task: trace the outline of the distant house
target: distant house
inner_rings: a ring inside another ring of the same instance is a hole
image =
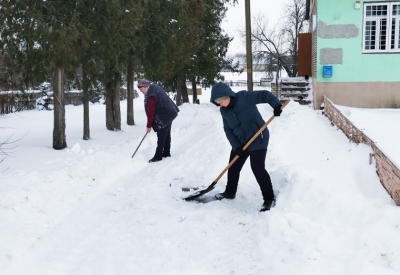
[[[306,5],[307,13],[306,18],[309,22],[311,43],[306,44],[311,46],[311,73],[313,82],[314,102],[314,108],[318,109],[323,101],[323,97],[327,96],[336,104],[354,107],[377,108],[400,108],[400,1],[371,1],[367,0],[361,1],[339,0],[307,0]]]

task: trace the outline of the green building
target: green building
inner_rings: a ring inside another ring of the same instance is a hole
[[[322,0],[307,0],[307,14],[305,18],[309,20],[312,58],[311,73],[313,82],[314,108],[319,109],[325,95],[336,104],[354,107],[377,108],[400,108],[400,1],[384,1]]]

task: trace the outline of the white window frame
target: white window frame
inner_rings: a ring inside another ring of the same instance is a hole
[[[362,53],[391,53],[400,52],[400,15],[397,11],[397,15],[393,15],[394,6],[398,6],[397,9],[398,11],[400,7],[400,2],[391,2],[382,2],[364,3],[363,33],[363,38]],[[366,35],[371,34],[371,30],[367,30],[367,22],[371,22],[375,23],[375,40],[371,40],[374,44],[375,49],[366,49]],[[387,15],[372,15],[367,16],[367,6],[387,6]],[[386,38],[385,49],[380,49],[379,40],[380,35],[381,37],[381,23],[380,19],[386,19]],[[395,31],[394,38],[394,49],[392,49],[392,30],[393,26]],[[396,22],[393,24],[392,19]]]

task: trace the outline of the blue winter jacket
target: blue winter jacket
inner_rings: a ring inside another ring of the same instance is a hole
[[[265,123],[255,104],[264,103],[268,103],[274,108],[281,106],[280,100],[267,90],[253,91],[240,91],[237,93],[233,92],[229,86],[224,83],[220,82],[215,85],[212,88],[210,101],[218,106],[219,106],[215,101],[215,99],[226,96],[229,96],[231,100],[229,105],[226,107],[221,107],[220,110],[223,120],[224,130],[233,150],[234,150],[245,145],[253,136]],[[269,132],[267,127],[253,142],[247,149],[246,151],[251,151],[263,149],[267,149],[269,140]]]

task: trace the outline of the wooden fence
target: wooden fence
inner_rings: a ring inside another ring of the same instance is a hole
[[[31,110],[36,108],[36,99],[42,96],[40,93],[11,93],[1,94],[0,92],[0,114],[5,114],[26,110]]]
[[[37,108],[36,103],[37,99],[47,95],[44,93],[39,92],[33,93],[28,93],[10,92],[4,93],[0,91],[0,115],[5,114],[27,110],[31,110]],[[71,93],[66,91],[64,94],[64,102],[67,106],[70,104],[76,106],[82,104],[83,92],[75,92]],[[127,93],[125,89],[121,89],[120,94],[120,100],[125,100],[127,97]],[[97,95],[92,95],[89,100],[93,103],[97,102],[101,96]],[[48,104],[53,104],[53,100],[50,95]]]

